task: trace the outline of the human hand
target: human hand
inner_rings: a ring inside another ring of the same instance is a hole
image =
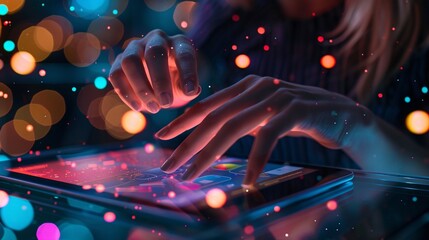
[[[120,97],[128,106],[137,111],[145,110],[152,113],[156,113],[162,108],[176,107],[181,106],[198,96],[201,91],[197,74],[196,53],[191,41],[182,35],[178,35],[170,37],[160,30],[154,30],[141,39],[132,41],[127,47],[123,53],[119,54],[112,65],[109,76],[109,80]]]
[[[373,119],[371,112],[345,96],[330,92],[320,88],[295,84],[268,77],[262,77],[251,75],[232,86],[220,91],[198,103],[157,133],[157,137],[164,140],[173,138],[191,128],[198,126],[179,146],[165,162],[161,168],[167,172],[173,172],[201,150],[194,162],[187,170],[183,178],[187,180],[192,180],[198,176],[223,154],[237,140],[243,136],[252,133],[256,136],[248,160],[248,164],[244,184],[249,185],[254,184],[266,163],[279,138],[287,135],[311,137],[326,147],[334,149],[345,149],[353,143],[353,138],[359,130],[371,123]]]

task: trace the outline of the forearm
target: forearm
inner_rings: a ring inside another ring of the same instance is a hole
[[[351,144],[343,150],[365,170],[371,171],[384,172],[408,175],[412,175],[429,176],[429,151],[418,145],[402,133],[381,119],[374,117],[373,121],[366,126],[355,130],[353,134]]]

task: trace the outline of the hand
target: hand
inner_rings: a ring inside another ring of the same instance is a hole
[[[118,55],[113,64],[109,75],[109,79],[115,90],[121,98],[128,106],[137,111],[144,110],[152,113],[156,113],[162,108],[175,107],[183,105],[198,96],[201,90],[198,80],[195,50],[190,40],[181,35],[170,37],[160,30],[154,30],[147,34],[144,38],[132,41],[122,54]]]
[[[230,87],[222,90],[198,103],[168,125],[159,131],[156,136],[164,140],[173,138],[191,128],[198,126],[179,146],[160,168],[167,172],[173,172],[201,150],[195,161],[187,170],[183,178],[189,180],[196,178],[215,161],[237,140],[246,134],[253,133],[256,137],[249,156],[247,169],[244,184],[249,185],[254,183],[261,172],[279,138],[287,135],[311,137],[328,148],[337,149],[347,148],[353,141],[353,137],[360,128],[365,127],[372,122],[372,115],[370,111],[344,96],[315,87],[299,85],[268,77],[249,76]]]

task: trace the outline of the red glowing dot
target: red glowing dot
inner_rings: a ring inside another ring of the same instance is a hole
[[[250,235],[253,234],[254,230],[254,227],[252,225],[248,225],[244,227],[244,232],[246,235]]]
[[[232,20],[236,22],[239,21],[240,18],[239,15],[235,14],[233,15],[232,16]]]
[[[264,51],[269,51],[270,47],[268,45],[264,45],[263,48]]]
[[[175,198],[176,197],[176,193],[172,191],[168,192],[168,197],[171,198]]]
[[[400,66],[400,70],[403,70],[405,68],[402,66]]]
[[[102,184],[97,184],[95,188],[96,192],[100,193],[104,192],[105,188],[106,187]]]
[[[394,31],[397,29],[394,27],[392,27],[391,30]]]
[[[334,67],[336,63],[336,58],[331,55],[326,55],[321,58],[320,62],[323,67],[327,69],[330,69]]]
[[[263,34],[265,33],[265,28],[263,27],[258,27],[257,32],[262,35]]]
[[[182,28],[186,29],[188,27],[188,23],[186,21],[182,21],[180,25]]]
[[[312,12],[312,16],[315,17],[316,15],[316,13],[314,12]]]
[[[236,50],[238,49],[237,45],[233,45],[232,44],[231,49],[235,51]]]
[[[18,162],[22,162],[22,158],[20,157],[18,157],[17,160]]]
[[[135,215],[132,215],[131,219],[134,220],[135,220],[136,216],[135,218]]]
[[[110,30],[111,28],[111,26],[107,26],[107,29]]]
[[[363,70],[365,71],[363,72],[368,73],[368,70],[366,69]]]
[[[87,184],[83,185],[82,188],[83,190],[87,190],[91,189],[91,185]]]
[[[382,93],[378,93],[378,98],[383,98],[383,94]]]
[[[322,36],[318,36],[317,39],[318,42],[322,43],[324,41],[324,37]]]
[[[42,69],[39,71],[39,75],[43,77],[46,76],[46,71],[43,69]]]
[[[120,166],[122,170],[127,170],[127,164],[125,163],[121,163],[121,165]]]
[[[333,40],[331,39],[329,39],[329,43],[333,43]]]
[[[326,203],[326,207],[331,211],[332,211],[336,210],[338,205],[336,201],[335,200],[331,200]]]
[[[104,220],[109,223],[114,222],[116,220],[116,216],[115,213],[111,212],[106,212],[104,215]]]
[[[278,79],[274,79],[273,82],[276,86],[277,85],[280,83],[280,80]]]
[[[275,206],[274,208],[274,212],[279,212],[280,211],[280,207],[279,206]]]

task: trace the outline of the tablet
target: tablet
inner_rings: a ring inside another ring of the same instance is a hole
[[[189,163],[180,168],[176,172],[169,174],[162,172],[159,167],[171,153],[172,150],[157,148],[149,144],[142,147],[105,151],[90,154],[86,153],[70,154],[16,162],[7,168],[6,174],[0,178],[19,182],[20,185],[27,186],[46,192],[53,192],[57,195],[70,196],[76,199],[81,199],[132,210],[140,210],[145,209],[149,211],[156,208],[178,213],[184,213],[201,218],[220,218],[219,213],[226,213],[228,219],[245,211],[250,211],[264,205],[286,198],[304,193],[309,197],[352,179],[353,175],[350,171],[334,169],[323,169],[267,163],[254,188],[248,189],[241,187],[246,171],[247,160],[238,158],[224,157],[220,159],[198,178],[191,182],[181,180],[181,176],[189,165]],[[223,209],[228,211],[217,211]]]

